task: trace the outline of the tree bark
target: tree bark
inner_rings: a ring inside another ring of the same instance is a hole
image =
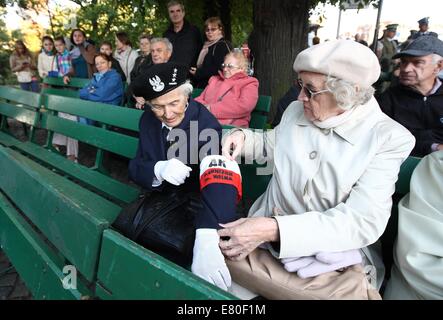
[[[272,96],[273,100],[270,118],[274,116],[276,104],[293,83],[295,77],[295,73],[292,68],[295,57],[299,52],[307,47],[307,37],[310,0],[254,0],[253,8],[254,24],[253,32],[250,34],[249,44],[255,59],[254,65],[255,71],[255,75],[259,81],[260,94]]]

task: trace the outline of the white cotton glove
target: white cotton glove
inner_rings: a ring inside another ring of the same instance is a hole
[[[323,252],[313,256],[283,259],[280,261],[284,264],[284,268],[289,272],[296,272],[299,277],[304,279],[350,266],[361,263],[362,261],[362,257],[359,250],[356,249],[347,251],[331,253]]]
[[[193,260],[191,268],[192,272],[198,276],[222,289],[227,291],[231,284],[231,277],[223,255],[219,246],[219,237],[216,229],[197,229],[196,234],[193,252]]]
[[[192,169],[184,164],[178,159],[173,158],[166,161],[159,161],[155,164],[154,169],[154,173],[156,177],[160,183],[165,180],[170,183],[177,186],[183,184],[186,178],[188,178]]]

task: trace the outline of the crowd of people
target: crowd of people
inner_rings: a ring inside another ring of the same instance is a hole
[[[397,25],[387,26],[375,52],[359,41],[341,40],[319,43],[299,53],[292,67],[298,78],[279,102],[272,131],[258,132],[248,129],[251,115],[259,97],[259,81],[250,75],[250,62],[242,49],[234,49],[224,37],[224,27],[218,16],[205,20],[205,42],[197,28],[186,20],[184,6],[175,0],[167,3],[171,24],[161,37],[139,36],[140,53],[134,50],[126,33],[118,32],[115,37],[115,52],[110,42],[103,42],[98,49],[87,40],[83,30],[73,30],[71,36],[72,49],[68,49],[63,38],[43,37],[42,50],[35,67],[23,42],[18,41],[10,63],[23,89],[36,91],[36,70],[41,77],[60,76],[67,84],[71,77],[89,78],[91,82],[79,91],[81,99],[117,105],[123,104],[145,110],[140,120],[139,143],[136,156],[129,164],[129,177],[145,190],[163,192],[199,192],[202,199],[193,223],[195,236],[190,257],[192,273],[225,290],[239,287],[269,299],[381,299],[380,291],[384,278],[384,268],[378,244],[390,217],[392,198],[401,164],[410,155],[421,157],[431,156],[421,170],[441,175],[443,142],[443,87],[438,75],[443,68],[443,42],[425,28],[428,19],[419,20],[420,28],[403,46],[393,42]],[[410,225],[407,214],[401,221],[396,252],[395,276],[389,285],[386,298],[397,298],[397,288],[408,288],[412,293],[403,297],[442,298],[441,270],[423,276],[422,261],[415,256],[405,262],[405,258],[420,250],[417,244],[406,247],[401,241],[415,241],[406,235]],[[239,218],[235,205],[241,196],[241,174],[237,162],[240,156],[258,161],[272,163],[272,177],[266,190],[253,204],[247,217]],[[433,192],[431,202],[421,201],[436,214],[428,218],[441,224],[442,196]],[[68,156],[75,160],[78,154],[78,143],[66,137],[54,135],[54,145],[68,145]],[[195,150],[191,140],[192,122],[198,123],[198,137],[206,130],[214,132],[206,141],[199,141]],[[184,132],[187,140],[184,157],[169,151],[180,144],[173,138]],[[405,200],[399,209],[414,210],[414,220],[427,226],[419,205],[411,209]],[[424,233],[421,244],[442,259],[441,249],[435,249],[426,242],[426,230],[420,229],[417,234]],[[426,185],[433,178],[442,192],[441,179],[431,175],[421,183],[419,177],[412,182]],[[197,99],[190,98],[194,87],[204,89]],[[222,139],[221,125],[235,126]],[[411,190],[422,199],[429,196],[418,187]],[[70,119],[93,125],[88,119],[74,119]],[[439,166],[439,171],[428,168],[431,164]],[[198,162],[193,161],[194,153],[198,153]],[[441,239],[441,231],[434,229]]]

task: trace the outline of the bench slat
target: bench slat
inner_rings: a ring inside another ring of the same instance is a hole
[[[90,81],[91,80],[82,78],[70,77],[70,82],[67,84],[64,83],[62,77],[45,77],[43,81],[43,83],[50,85],[60,86],[63,87],[82,88],[90,82]]]
[[[120,182],[101,173],[72,162],[63,156],[49,151],[33,143],[27,142],[16,146],[15,147],[53,167],[72,177],[81,181],[89,186],[118,200],[128,203],[136,199],[140,191],[136,188]]]
[[[6,86],[0,86],[0,97],[3,99],[13,101],[13,102],[29,106],[36,108],[40,108],[41,99],[41,95],[37,93],[32,92],[14,88]]]
[[[98,275],[98,282],[101,287],[97,292],[101,294],[107,291],[103,298],[108,299],[199,299],[215,299],[219,300],[236,299],[234,296],[202,280],[188,271],[172,263],[160,256],[148,250],[129,240],[118,233],[109,229],[104,232]]]
[[[77,90],[62,89],[54,88],[43,88],[41,92],[41,94],[59,95],[60,96],[74,98],[79,98],[79,91]]]
[[[15,151],[0,146],[0,187],[7,196],[11,199],[43,233],[60,252],[91,282],[94,278],[98,261],[102,232],[114,221],[121,209],[120,207],[97,195],[85,189],[45,168]]]
[[[35,126],[37,124],[38,118],[38,113],[35,111],[33,111],[24,107],[20,107],[8,103],[0,102],[0,114],[16,120],[20,122]]]
[[[59,111],[99,121],[106,124],[134,131],[138,131],[139,120],[143,112],[140,110],[121,107],[112,105],[73,98],[64,97],[55,95],[44,95],[44,100],[45,108],[50,110]]]
[[[70,137],[86,143],[96,147],[102,149],[115,153],[130,159],[134,158],[136,153],[138,142],[137,138],[110,131],[102,128],[82,124],[45,113],[42,115],[41,128],[56,132]]]
[[[63,274],[64,261],[54,253],[51,249],[14,208],[0,191],[0,243],[2,248],[6,253],[28,288],[32,293],[34,299],[57,299],[70,300],[74,299],[79,300],[86,296],[92,296],[91,292],[86,288],[81,279],[77,277],[77,289],[64,289],[62,284],[63,278],[67,275]]]

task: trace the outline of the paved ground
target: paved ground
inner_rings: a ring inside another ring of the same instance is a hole
[[[3,251],[0,250],[0,300],[27,300],[32,299],[32,296],[20,278],[18,274],[9,261]]]

